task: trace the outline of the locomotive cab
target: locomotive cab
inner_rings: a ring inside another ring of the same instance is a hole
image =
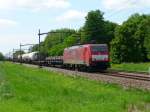
[[[103,69],[107,69],[109,66],[109,55],[108,46],[105,44],[93,44],[90,46],[91,52],[91,66],[95,67],[93,68]]]

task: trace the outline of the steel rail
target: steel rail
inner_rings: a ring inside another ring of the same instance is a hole
[[[111,73],[107,72],[109,73],[103,73],[106,75],[110,76],[119,77],[131,79],[139,80],[146,81],[150,81],[150,76],[140,76],[135,74],[133,75],[125,73],[124,74],[122,73],[117,72],[119,73],[115,72],[117,73]]]

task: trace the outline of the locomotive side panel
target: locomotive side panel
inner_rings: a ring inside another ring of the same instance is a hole
[[[91,57],[92,59],[90,48],[91,47],[87,46],[85,47],[84,56],[85,64],[86,66],[90,66],[91,62]]]
[[[64,64],[78,64],[82,65],[85,64],[85,55],[84,57],[85,48],[82,46],[74,46],[76,47],[69,48],[64,50],[64,54],[63,58]]]

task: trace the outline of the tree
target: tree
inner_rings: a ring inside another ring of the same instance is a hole
[[[65,47],[68,47],[73,46],[79,44],[80,44],[80,34],[76,33],[77,34],[74,34],[65,39],[63,45],[64,43]]]
[[[81,43],[89,43],[93,40],[95,40],[95,42],[100,44],[100,43],[104,44],[103,43],[109,44],[112,39],[114,38],[114,34],[115,28],[117,25],[117,24],[107,21],[105,21],[103,15],[105,14],[99,10],[95,10],[97,11],[90,11],[86,17],[86,21],[83,27],[83,28],[80,29],[81,35]]]
[[[65,38],[64,42],[56,45],[49,49],[49,55],[54,56],[62,56],[63,54],[64,49],[68,47],[73,46],[79,43],[79,41],[78,34],[72,34],[72,35],[66,38]]]
[[[84,30],[82,40],[83,42],[87,42],[87,43],[91,41],[92,40],[94,40],[98,42],[102,42],[104,38],[104,20],[103,15],[104,13],[99,10],[95,10],[97,11],[90,11],[86,17],[86,21],[84,25],[83,30]]]
[[[49,55],[52,56],[62,56],[63,54],[64,48],[65,48],[64,44],[58,44],[49,49]]]
[[[111,43],[111,55],[112,61],[116,63],[127,62],[142,62],[147,60],[147,56],[146,47],[144,45],[145,39],[148,32],[146,30],[145,25],[147,26],[144,21],[145,21],[146,17],[145,15],[134,14],[125,22],[120,26],[117,27],[115,33],[115,37]]]
[[[75,30],[71,29],[59,29],[51,31],[51,33],[49,33],[45,40],[43,44],[44,44],[43,47],[43,48],[45,52],[46,53],[50,55],[54,55],[55,53],[53,52],[57,49],[59,52],[59,54],[56,50],[56,55],[61,54],[62,54],[62,50],[60,50],[59,49],[60,46],[60,49],[62,49],[64,45],[60,45],[60,44],[64,44],[64,40],[76,32]],[[57,33],[52,33],[55,32]]]
[[[105,21],[104,26],[105,33],[104,31],[105,35],[104,33],[106,39],[106,43],[110,46],[110,42],[113,41],[111,40],[115,38],[115,35],[114,35],[116,27],[119,25],[117,24],[109,21]]]
[[[144,29],[145,33],[144,48],[145,46],[146,50],[147,59],[150,60],[150,15],[147,15],[145,19],[144,19],[142,23],[144,25],[142,25]]]
[[[4,59],[4,57],[2,53],[0,51],[0,61],[3,61]]]

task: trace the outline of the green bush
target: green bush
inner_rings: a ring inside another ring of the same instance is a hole
[[[4,59],[4,57],[2,53],[0,51],[0,61],[3,61]]]

